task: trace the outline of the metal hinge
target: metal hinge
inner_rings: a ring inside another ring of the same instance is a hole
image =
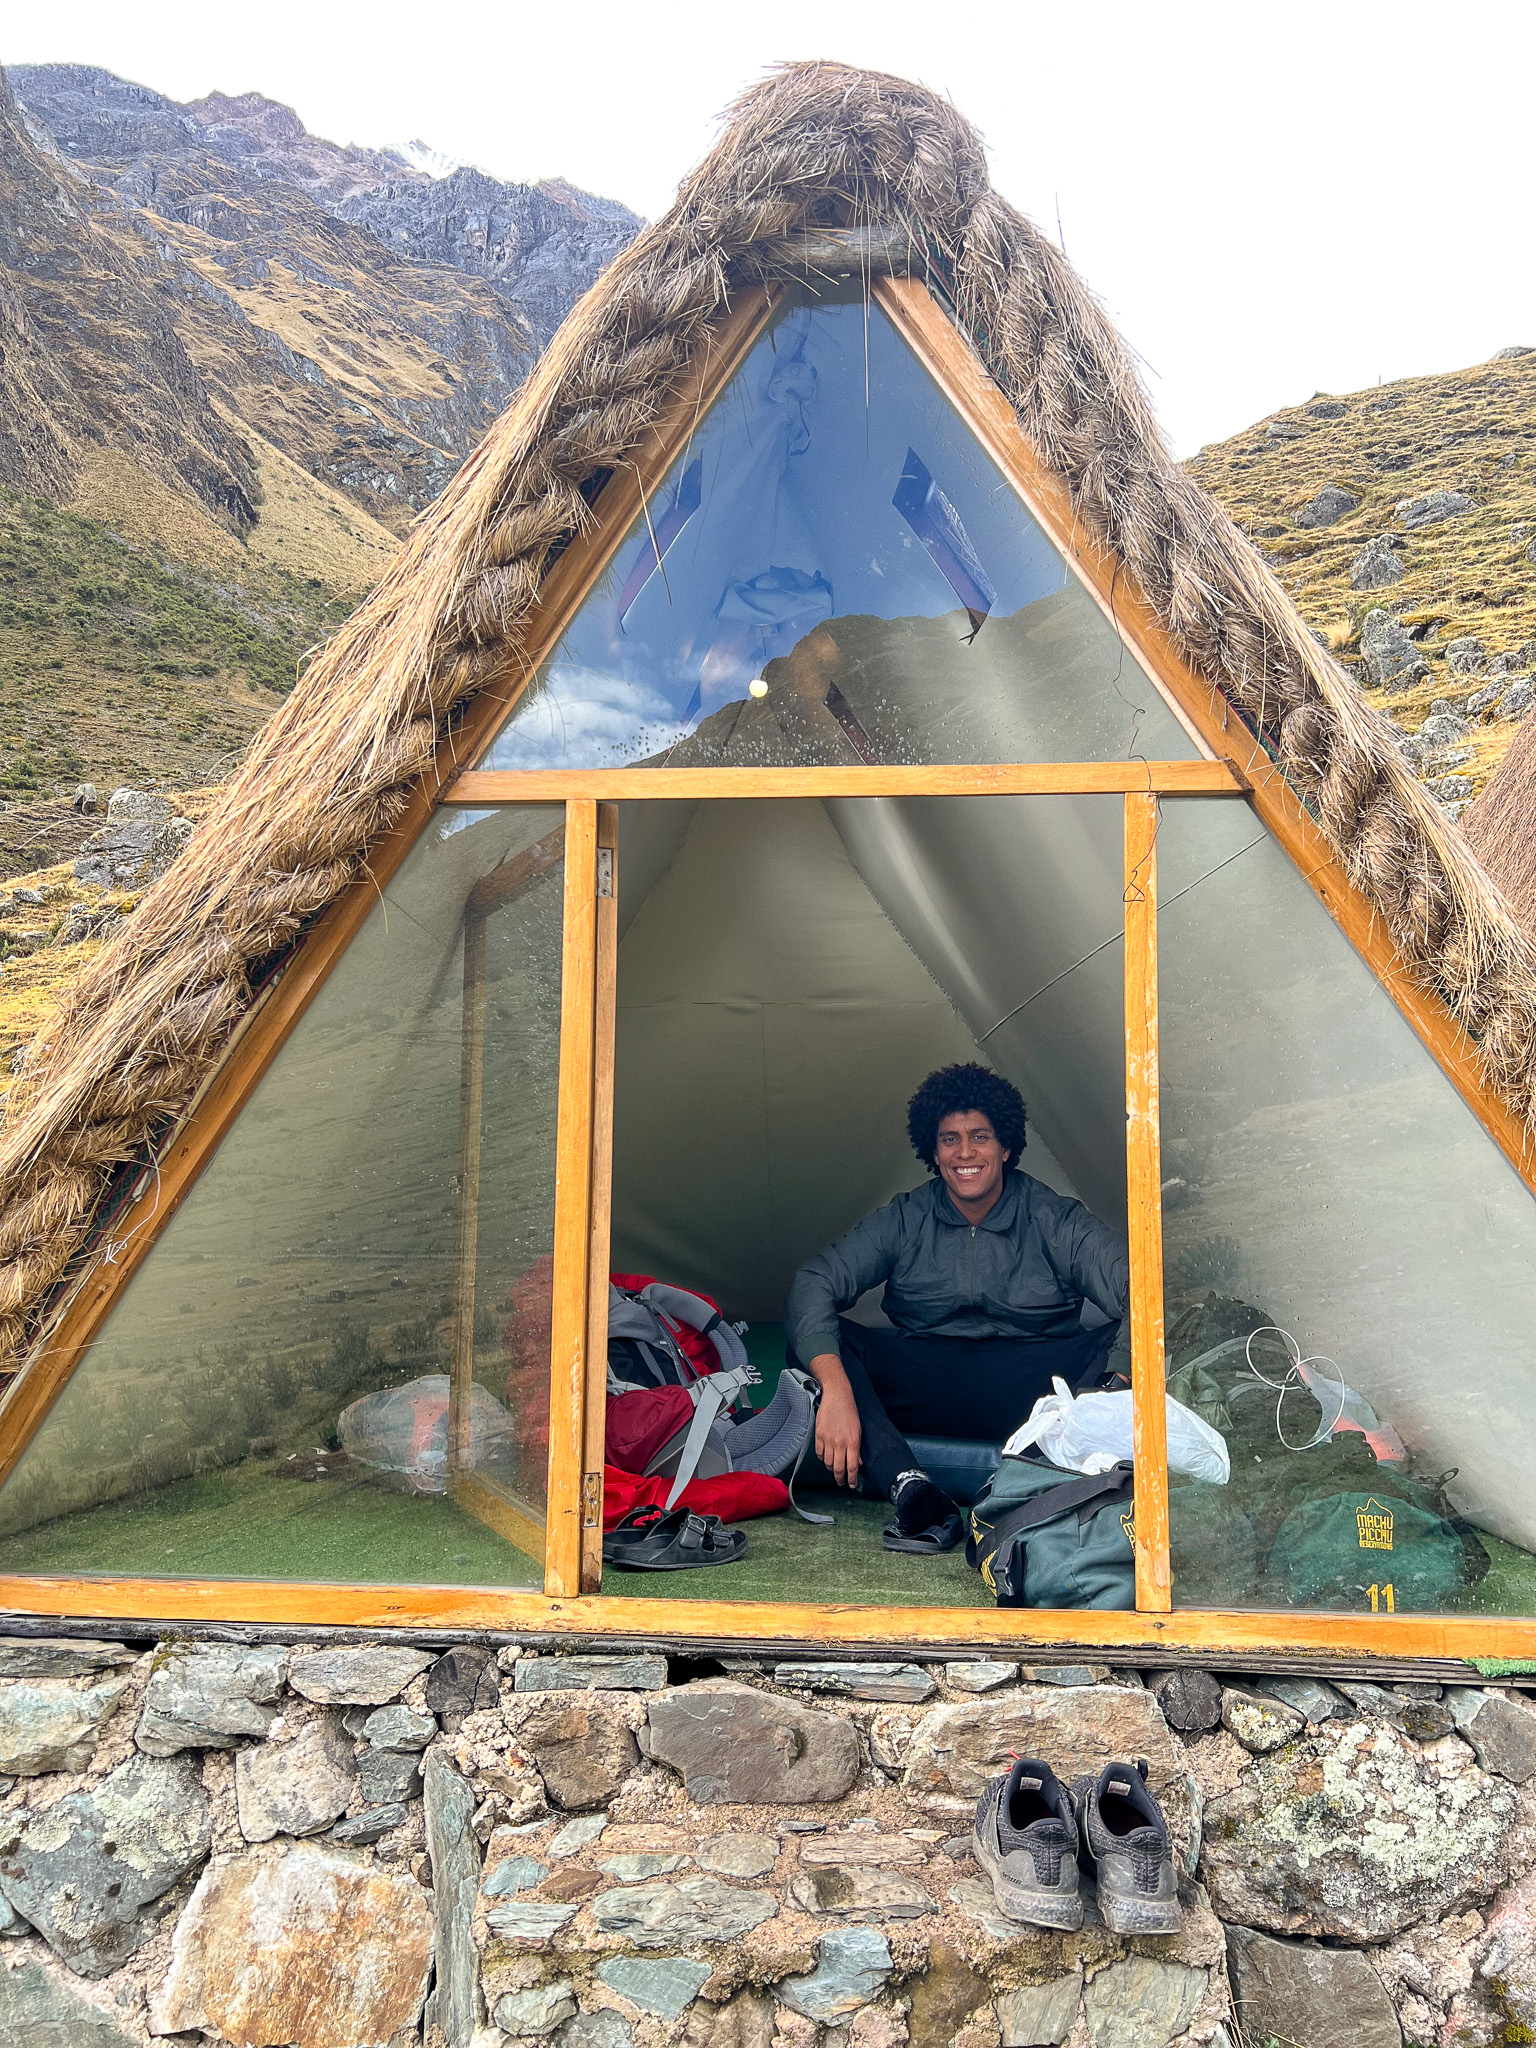
[[[613,898],[614,890],[614,852],[612,848],[599,847],[596,852],[597,898]]]
[[[601,1527],[602,1515],[602,1494],[603,1482],[601,1473],[587,1473],[583,1475],[582,1496],[583,1507],[582,1526],[585,1530]]]

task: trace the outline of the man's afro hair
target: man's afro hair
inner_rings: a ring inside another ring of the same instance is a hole
[[[908,1105],[907,1128],[913,1148],[930,1173],[936,1173],[936,1146],[939,1123],[954,1113],[979,1112],[988,1118],[1012,1166],[1016,1166],[1026,1142],[1026,1106],[1017,1087],[987,1067],[972,1063],[951,1065],[932,1072],[915,1091]]]

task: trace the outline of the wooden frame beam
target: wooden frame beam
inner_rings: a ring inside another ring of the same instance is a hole
[[[1536,1660],[1536,1620],[1477,1615],[1377,1615],[1293,1610],[1136,1612],[1092,1609],[1060,1610],[864,1606],[600,1596],[563,1598],[486,1587],[296,1584],[291,1582],[51,1576],[0,1575],[0,1611],[65,1618],[246,1623],[302,1626],[543,1632],[605,1642],[632,1639],[786,1640],[839,1646],[945,1642],[1015,1646],[1145,1649],[1153,1663],[1160,1652],[1352,1652],[1374,1657]]]
[[[1134,1541],[1136,1608],[1143,1612],[1167,1612],[1172,1606],[1166,1427],[1161,1206],[1157,960],[1157,863],[1158,799],[1143,792],[1124,798],[1124,900],[1125,1074],[1134,1474]]]
[[[575,799],[567,805],[552,1302],[550,1411],[545,1590],[551,1596],[581,1592],[582,1478],[584,1467],[588,1292],[592,1226],[594,1003],[597,942],[597,806]]]
[[[466,770],[445,789],[444,802],[477,806],[579,797],[603,801],[894,797],[903,796],[1115,794],[1137,791],[1162,796],[1241,797],[1250,793],[1246,779],[1231,761],[1216,758],[1187,761],[1132,761],[879,767],[720,768],[512,771]]]
[[[608,1281],[610,1258],[619,887],[617,807],[602,803],[597,810],[598,879],[596,909],[591,1224],[587,1282],[587,1343],[582,1487],[581,1590],[595,1594],[601,1585],[607,1379]]]

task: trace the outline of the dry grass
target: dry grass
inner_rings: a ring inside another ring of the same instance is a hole
[[[1396,724],[1412,732],[1437,698],[1465,699],[1478,682],[1443,670],[1446,643],[1469,634],[1483,640],[1490,657],[1514,653],[1536,638],[1536,568],[1524,551],[1536,534],[1536,354],[1342,395],[1317,394],[1346,408],[1341,418],[1320,417],[1304,407],[1287,409],[1195,457],[1186,467],[1260,545],[1285,591],[1348,667],[1357,668],[1361,620],[1376,605],[1391,609],[1414,630],[1433,674],[1409,694],[1366,693]],[[1350,564],[1373,535],[1404,532],[1396,507],[1437,487],[1465,492],[1477,502],[1474,513],[1408,533],[1403,581],[1376,592],[1355,592],[1350,585]],[[1308,531],[1294,524],[1302,507],[1329,483],[1358,494],[1360,506],[1330,527]],[[1456,771],[1482,786],[1504,755],[1518,727],[1506,720],[1483,728],[1474,741],[1474,758]],[[1299,432],[1299,438],[1269,438],[1271,423]]]
[[[587,518],[584,488],[629,457],[735,295],[797,270],[800,235],[842,218],[881,224],[946,277],[958,316],[1045,462],[1070,487],[1077,519],[1123,559],[1185,655],[1263,735],[1417,975],[1469,1032],[1490,1081],[1536,1130],[1536,959],[1460,839],[1413,779],[1378,714],[1321,648],[1256,554],[1167,454],[1125,348],[1058,249],[991,190],[979,140],[945,99],[899,80],[817,63],[790,67],[745,97],[715,151],[684,185],[673,208],[614,262],[554,340],[507,412],[416,527],[382,582],[304,675],[187,851],[75,984],[17,1091],[0,1152],[0,1340],[14,1358],[78,1245],[107,1181],[184,1110],[249,1002],[251,971],[334,898],[434,765],[468,699],[509,674],[549,556]]]

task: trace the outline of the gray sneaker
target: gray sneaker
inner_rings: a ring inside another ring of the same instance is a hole
[[[1028,1758],[1016,1760],[1010,1772],[989,1782],[977,1805],[971,1845],[977,1862],[988,1875],[999,1907],[1011,1919],[1065,1931],[1075,1931],[1083,1924],[1083,1908],[1078,1889],[1077,1823],[1071,1798],[1047,1763]]]
[[[1086,1776],[1075,1782],[1072,1793],[1086,1853],[1096,1868],[1099,1908],[1107,1929],[1122,1934],[1173,1934],[1181,1927],[1181,1909],[1167,1821],[1146,1786],[1147,1764],[1144,1759],[1136,1765],[1109,1763],[1096,1779]]]

